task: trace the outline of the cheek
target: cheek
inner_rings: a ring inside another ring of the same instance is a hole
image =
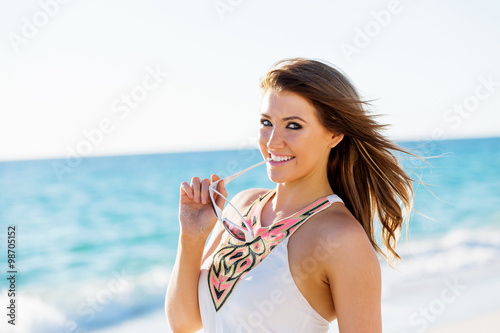
[[[317,133],[307,132],[303,131],[301,135],[297,135],[290,137],[287,141],[296,153],[305,156],[312,156],[313,161],[321,149],[325,144],[322,137],[320,137]]]

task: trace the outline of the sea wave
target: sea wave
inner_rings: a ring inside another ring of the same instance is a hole
[[[39,289],[33,286],[18,294],[16,301],[18,305],[16,325],[13,326],[1,320],[0,326],[2,332],[11,333],[77,333],[90,332],[102,328],[116,325],[132,318],[143,316],[162,307],[170,272],[167,268],[156,266],[147,271],[138,274],[125,270],[115,272],[106,278],[65,286],[53,290]],[[6,295],[6,290],[2,290],[2,295]]]
[[[452,230],[442,234],[407,242],[402,242],[397,249],[401,252],[402,261],[398,264],[397,269],[414,278],[431,278],[436,275],[460,273],[462,271],[483,267],[489,264],[497,262],[500,255],[500,228],[488,227],[473,229],[462,229]]]

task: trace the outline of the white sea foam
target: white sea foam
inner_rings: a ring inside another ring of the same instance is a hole
[[[36,286],[24,287],[24,291],[18,294],[17,305],[18,304],[16,326],[8,325],[5,320],[0,321],[1,332],[24,333],[77,333],[90,332],[111,325],[117,325],[131,318],[147,314],[162,307],[166,288],[170,274],[169,270],[162,267],[153,267],[148,271],[135,274],[127,272],[116,272],[104,279],[88,281],[84,284],[79,284],[63,286],[49,290],[38,291]],[[4,289],[2,295],[7,294]]]
[[[27,296],[22,293],[18,293],[16,300],[16,316],[15,325],[9,324],[5,318],[4,320],[5,314],[2,315],[2,319],[0,322],[0,331],[7,333],[31,333],[35,332],[40,333],[50,333],[65,332],[60,329],[65,327],[64,326],[67,320],[65,314],[60,310],[49,304],[48,304],[38,297],[34,296]],[[6,295],[6,291],[2,291],[2,296]]]

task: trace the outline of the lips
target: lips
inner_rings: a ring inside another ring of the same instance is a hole
[[[282,165],[287,163],[295,158],[295,156],[289,155],[276,155],[271,153],[270,152],[269,157],[273,159],[269,162],[269,163],[274,166]]]

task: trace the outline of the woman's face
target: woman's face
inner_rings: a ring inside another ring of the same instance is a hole
[[[335,135],[327,130],[319,121],[316,110],[309,101],[296,93],[284,91],[279,93],[270,89],[263,96],[260,109],[260,129],[259,142],[260,150],[264,158],[273,157],[273,161],[267,163],[268,174],[271,181],[278,183],[290,183],[295,181],[312,179],[317,176],[322,177],[326,176],[327,165],[330,149],[336,145],[342,139],[342,135]]]

